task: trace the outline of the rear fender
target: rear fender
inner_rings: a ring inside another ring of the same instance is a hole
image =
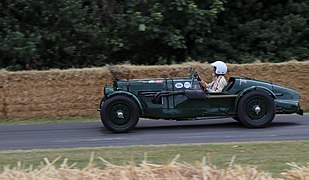
[[[251,91],[255,91],[256,90],[264,92],[270,94],[273,99],[276,99],[276,95],[269,89],[265,87],[261,86],[253,86],[248,88],[247,88],[241,91],[235,100],[234,105],[234,112],[238,112],[237,111],[239,101],[241,98],[242,97],[247,93]]]
[[[133,94],[129,92],[125,91],[114,91],[114,92],[107,95],[107,99],[114,96],[122,95],[127,96],[133,99],[137,104],[140,110],[140,115],[143,115],[144,114],[141,103],[140,102],[138,98]]]

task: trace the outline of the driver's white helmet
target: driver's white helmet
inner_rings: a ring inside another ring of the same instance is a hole
[[[227,66],[224,62],[220,61],[216,61],[210,65],[216,68],[215,70],[215,74],[220,75],[225,75],[227,71]]]

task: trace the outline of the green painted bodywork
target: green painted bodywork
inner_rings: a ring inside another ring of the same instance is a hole
[[[274,99],[276,106],[276,113],[300,113],[299,94],[297,91],[277,85],[268,82],[242,77],[231,77],[228,82],[228,84],[221,93],[211,93],[203,92],[200,88],[198,81],[194,79],[183,77],[185,78],[167,78],[145,79],[120,80],[114,81],[113,87],[104,87],[104,93],[105,99],[118,95],[128,96],[135,100],[140,109],[140,117],[159,119],[176,119],[180,120],[184,119],[201,117],[216,116],[228,116],[233,117],[237,115],[237,107],[239,101],[243,95],[250,91],[262,91],[268,94]],[[104,99],[100,105],[100,109],[104,101]]]

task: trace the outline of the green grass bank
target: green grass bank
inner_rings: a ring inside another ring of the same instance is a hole
[[[60,166],[64,159],[68,158],[68,164],[77,163],[75,167],[82,168],[87,166],[92,153],[94,153],[95,160],[94,161],[98,167],[105,167],[98,158],[100,157],[114,164],[120,165],[132,163],[138,164],[147,157],[148,162],[158,164],[164,164],[170,162],[178,153],[181,157],[176,161],[181,163],[186,162],[190,164],[194,164],[202,161],[203,157],[205,157],[208,165],[214,165],[221,168],[226,168],[234,158],[234,164],[239,164],[243,166],[254,166],[259,170],[279,174],[290,168],[286,163],[294,162],[305,166],[309,161],[309,141],[280,141],[276,142],[257,142],[235,143],[223,143],[201,144],[166,145],[135,146],[117,147],[80,148],[66,149],[27,150],[4,151],[0,151],[0,166],[2,171],[5,166],[15,167],[19,161],[22,162],[22,167],[26,168],[33,164],[34,168],[42,164],[44,157],[53,160],[61,156],[61,158],[56,162],[56,166]]]

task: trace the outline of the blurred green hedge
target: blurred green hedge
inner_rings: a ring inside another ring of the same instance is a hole
[[[169,1],[157,0],[57,0],[2,0],[0,4],[0,68],[6,68],[10,70],[64,68],[76,68],[98,66],[111,63],[116,64],[126,61],[135,64],[167,64],[193,60],[202,61],[212,61],[219,59],[232,63],[248,63],[258,60],[273,62],[279,62],[293,59],[302,60],[309,59],[309,1],[275,0],[237,0],[233,1],[221,0],[173,0]]]

